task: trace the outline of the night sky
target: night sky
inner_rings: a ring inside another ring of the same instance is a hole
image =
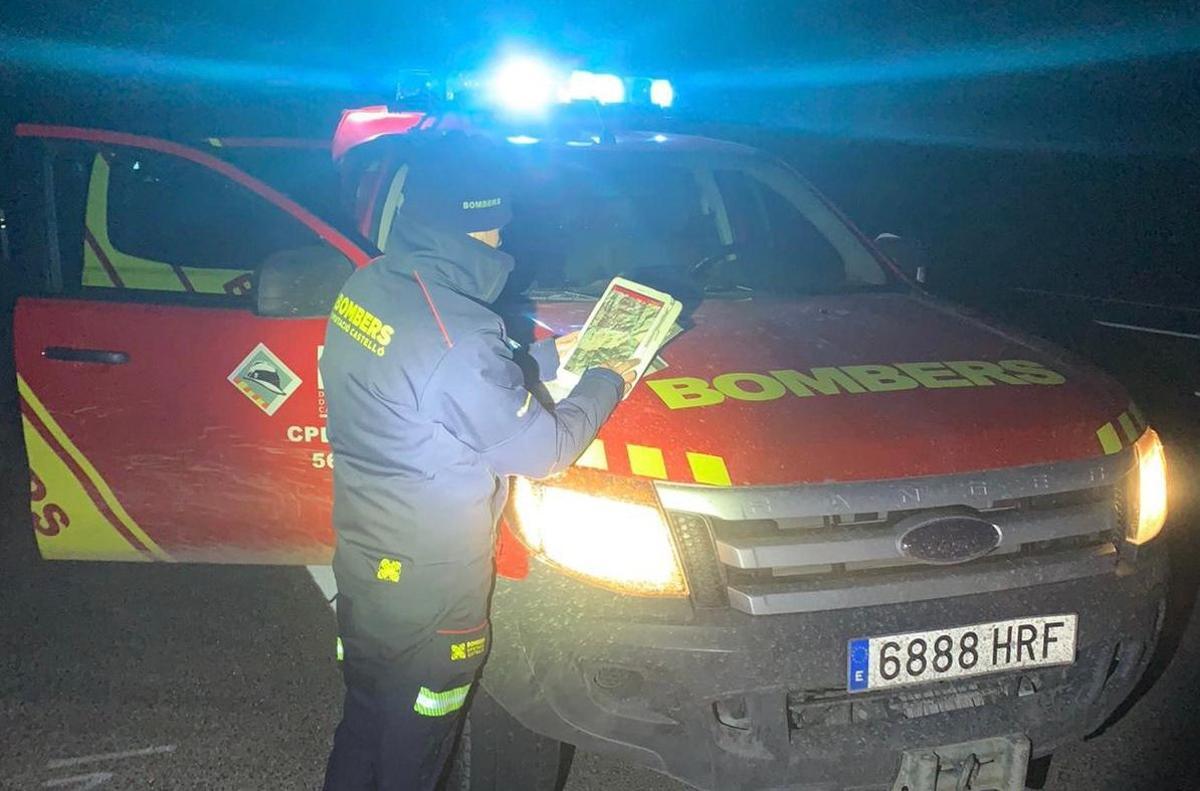
[[[24,120],[124,129],[184,140],[229,134],[329,135],[342,109],[388,100],[399,69],[458,70],[485,67],[509,50],[536,52],[575,66],[674,79],[678,87],[677,127],[749,142],[793,162],[870,234],[888,230],[927,241],[938,267],[937,282],[949,295],[985,304],[1016,286],[1187,304],[1200,302],[1200,223],[1200,3],[1096,2],[1092,0],[1012,0],[1002,3],[879,0],[872,2],[655,3],[620,0],[599,4],[355,3],[218,0],[203,2],[48,0],[3,15],[0,25],[0,129]]]
[[[817,133],[938,144],[1045,148],[1114,154],[1196,156],[1199,113],[1194,95],[1200,70],[1200,13],[1195,4],[1064,2],[953,3],[910,0],[863,2],[652,3],[623,0],[596,4],[428,3],[231,2],[177,3],[48,0],[5,15],[0,24],[0,58],[28,84],[27,69],[103,94],[115,85],[141,84],[226,95],[258,89],[319,95],[384,96],[396,68],[443,69],[485,65],[503,51],[521,48],[577,61],[590,67],[675,77],[682,89],[681,113]],[[37,114],[53,114],[58,109],[45,96],[34,97]]]

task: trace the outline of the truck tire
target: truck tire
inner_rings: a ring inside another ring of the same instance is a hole
[[[573,756],[573,747],[528,730],[499,705],[481,686],[477,687],[462,730],[444,789],[451,791],[558,791],[565,782]]]

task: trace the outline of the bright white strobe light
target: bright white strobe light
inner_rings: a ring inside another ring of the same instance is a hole
[[[527,56],[511,57],[501,63],[495,71],[491,83],[491,92],[495,101],[506,109],[516,112],[529,113],[543,111],[554,99],[556,79],[553,72],[549,66],[539,59]]]
[[[672,84],[669,80],[663,79],[655,79],[651,81],[650,90],[650,99],[651,103],[665,109],[671,107],[675,98],[675,92]]]
[[[594,83],[594,97],[600,104],[613,104],[625,102],[625,86],[623,80],[615,74],[602,74],[595,74]]]
[[[560,98],[564,101],[594,101],[604,104],[614,104],[624,102],[626,98],[624,81],[618,75],[605,73],[595,73],[583,70],[576,70],[570,74]]]

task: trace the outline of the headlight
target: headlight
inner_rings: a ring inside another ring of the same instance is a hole
[[[1149,542],[1161,532],[1167,516],[1167,480],[1165,454],[1161,440],[1154,430],[1148,428],[1134,445],[1137,462],[1137,486],[1136,495],[1133,499],[1134,512],[1129,515],[1126,538],[1131,544],[1140,545]]]
[[[518,478],[513,493],[514,529],[523,542],[541,559],[570,573],[607,588],[621,592],[650,595],[686,595],[687,588],[667,523],[657,505],[618,499]]]

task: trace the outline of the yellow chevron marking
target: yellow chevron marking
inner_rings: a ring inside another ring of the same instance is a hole
[[[100,559],[145,560],[146,556],[124,538],[101,513],[81,483],[30,423],[23,418],[23,428],[32,470],[47,488],[46,503],[58,503],[73,521],[51,536],[39,531],[37,536],[40,551],[47,559]],[[107,507],[156,559],[166,561],[172,560],[137,524],[125,510],[101,475],[74,444],[40,401],[25,380],[18,374],[18,389],[21,396],[98,492]]]
[[[652,478],[667,479],[665,464],[662,450],[658,448],[639,445],[629,444],[627,450],[631,470],[633,474]]]
[[[1132,443],[1137,440],[1139,433],[1129,413],[1127,412],[1121,414],[1117,420],[1128,442]]]
[[[1121,451],[1123,446],[1115,428],[1111,422],[1103,425],[1096,433],[1102,448],[1106,455],[1111,455]]]
[[[608,464],[604,441],[600,439],[595,439],[575,462],[575,466],[604,470],[608,470]]]
[[[731,486],[731,480],[723,457],[719,456],[689,451],[686,455],[695,481],[699,483],[720,486]]]

